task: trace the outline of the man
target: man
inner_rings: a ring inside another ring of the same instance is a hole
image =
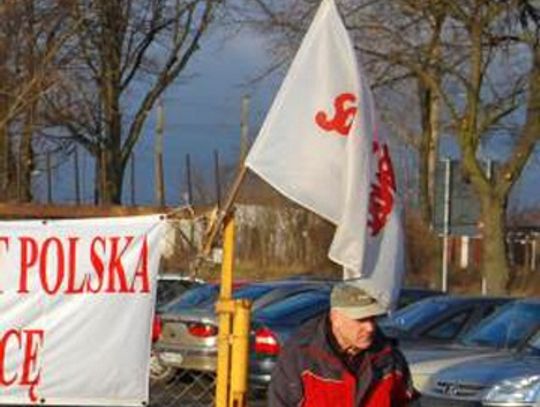
[[[330,312],[321,317],[308,322],[285,344],[273,373],[268,394],[269,406],[344,407],[399,407],[409,405],[415,395],[406,361],[393,342],[384,336],[377,326],[374,317],[387,313],[387,309],[366,293],[357,283],[350,282],[337,284],[332,291],[330,301]]]

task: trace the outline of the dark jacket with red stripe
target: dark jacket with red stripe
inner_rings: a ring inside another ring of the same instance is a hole
[[[399,407],[409,405],[415,394],[407,364],[401,352],[395,347],[394,343],[378,331],[370,348],[351,358],[341,352],[334,336],[331,331],[329,317],[325,315],[307,323],[285,345],[281,352],[278,362],[273,372],[268,394],[269,407],[292,406],[319,407]]]

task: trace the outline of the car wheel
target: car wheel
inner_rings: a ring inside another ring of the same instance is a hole
[[[175,376],[177,372],[175,368],[165,365],[160,361],[158,356],[152,352],[150,360],[150,378],[151,382],[156,383],[167,383],[171,381]]]

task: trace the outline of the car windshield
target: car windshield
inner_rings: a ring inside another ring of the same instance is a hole
[[[241,299],[254,300],[265,294],[275,288],[271,285],[257,284],[248,285],[237,290],[233,293],[233,299]]]
[[[177,313],[188,308],[199,306],[204,303],[215,300],[218,294],[219,286],[212,284],[206,284],[199,287],[193,288],[187,291],[176,300],[170,303],[163,308],[163,313]]]
[[[482,322],[473,330],[466,334],[462,341],[465,345],[478,346],[482,346],[494,348],[514,348],[525,340],[530,336],[534,329],[540,325],[540,303],[537,304],[524,302],[513,302],[504,306]]]
[[[535,334],[528,340],[525,346],[527,352],[532,354],[536,356],[540,356],[540,327]]]
[[[428,298],[414,303],[399,310],[387,318],[381,321],[380,324],[382,328],[395,328],[406,331],[410,330],[418,324],[422,324],[426,321],[432,320],[436,316],[450,307],[452,304],[445,299],[446,297],[442,298]]]
[[[194,281],[184,280],[173,280],[161,279],[158,280],[156,297],[156,305],[158,309],[163,307],[167,304],[187,291],[191,287],[195,287],[200,284]]]
[[[329,291],[315,291],[300,293],[260,309],[254,313],[254,318],[258,318],[266,320],[280,321],[288,321],[292,323],[306,320],[329,308]]]

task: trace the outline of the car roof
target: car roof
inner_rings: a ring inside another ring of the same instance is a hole
[[[204,283],[204,280],[193,276],[183,274],[171,273],[162,273],[158,274],[157,279],[163,281],[192,281],[200,283]]]
[[[451,303],[463,303],[486,302],[502,302],[506,301],[515,300],[515,298],[507,296],[492,296],[470,295],[436,295],[424,299],[424,301],[444,302]]]
[[[525,298],[520,298],[516,300],[516,302],[529,304],[540,305],[540,297],[527,297]]]

